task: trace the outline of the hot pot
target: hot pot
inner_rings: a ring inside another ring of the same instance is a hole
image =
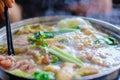
[[[36,24],[37,25],[38,23],[51,25],[56,23],[60,20],[65,18],[78,17],[80,16],[52,16],[50,17],[41,17],[31,18],[26,20],[22,20],[22,21],[11,24],[12,28],[12,31],[13,35],[16,30],[17,32],[17,30],[25,25],[29,24],[30,25]],[[103,31],[104,32],[109,34],[115,37],[120,43],[120,28],[116,26],[111,24],[104,21],[99,20],[87,17],[80,17],[82,18],[89,21],[93,24],[96,25],[95,27]],[[73,79],[76,80],[115,80],[115,79],[117,80],[119,75],[119,72],[120,66],[119,64],[116,68],[112,69],[107,72],[93,75],[83,77],[79,79]],[[11,74],[4,70],[5,69],[0,68],[0,76],[2,80],[33,80],[31,79],[21,77]],[[0,29],[0,43],[2,43],[6,41],[6,36],[5,29],[6,31],[5,27],[4,27]]]

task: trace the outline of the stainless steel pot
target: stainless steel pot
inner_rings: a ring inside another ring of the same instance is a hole
[[[32,18],[18,22],[11,24],[12,28],[12,32],[14,35],[14,32],[25,25],[29,24],[30,25],[35,25],[40,24],[38,23],[52,25],[56,23],[60,20],[66,18],[76,17],[80,17],[81,16],[52,16],[50,17],[42,17]],[[89,21],[93,24],[95,25],[95,27],[101,30],[106,33],[107,33],[117,38],[120,43],[120,28],[116,26],[106,22],[99,20],[91,18],[85,17],[81,17],[82,18]],[[120,66],[119,64],[118,66],[113,69],[112,69],[107,72],[102,73],[88,76],[80,78],[81,79],[73,79],[76,80],[92,80],[90,79],[95,80],[115,80],[115,79],[117,80],[118,78]],[[24,78],[22,77],[16,76],[5,71],[4,69],[0,68],[0,75],[1,79],[6,80],[33,80],[31,79]],[[4,27],[0,29],[0,43],[4,43],[6,40],[6,36],[5,29],[6,31],[5,27]]]

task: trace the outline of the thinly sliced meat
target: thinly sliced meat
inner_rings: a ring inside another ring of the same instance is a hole
[[[16,38],[15,38],[13,42],[15,46],[16,45],[20,45],[25,46],[29,44],[27,37],[28,35],[23,34],[25,35],[20,35]]]

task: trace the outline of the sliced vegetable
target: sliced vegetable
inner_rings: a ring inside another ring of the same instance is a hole
[[[23,71],[16,69],[17,70],[12,70],[14,71],[10,72],[16,75],[18,75],[22,77],[30,77],[31,75]]]
[[[35,80],[51,80],[55,79],[54,74],[55,73],[50,72],[39,71],[35,72],[32,76]]]
[[[40,39],[35,39],[37,40],[36,43],[38,45],[42,45],[40,46],[45,47],[49,45],[45,42],[44,37],[44,35],[42,35],[38,38]]]
[[[27,36],[28,40],[35,42],[37,41],[36,38],[35,38],[32,36],[28,36],[28,38]]]
[[[77,28],[75,29],[79,29],[81,32],[81,28],[79,25],[75,27]]]
[[[60,34],[69,32],[73,32],[77,30],[77,29],[68,28],[65,28],[61,29],[57,32],[55,33]]]
[[[55,36],[54,32],[44,32],[44,38],[53,38]]]
[[[42,36],[46,39],[47,38],[52,38],[56,35],[57,35],[69,32],[73,32],[77,30],[78,29],[74,29],[68,28],[70,29],[67,28],[63,28],[65,29],[61,29],[57,31],[49,31],[45,32],[39,31],[34,33],[33,37],[37,39],[41,38],[39,37]]]
[[[52,63],[54,64],[58,62],[59,60],[59,58],[55,56],[54,56],[51,62]]]
[[[81,67],[83,64],[83,62],[75,57],[71,55],[68,53],[67,53],[56,47],[51,47],[53,48],[49,49],[49,53],[54,55],[58,57],[62,60],[74,63],[79,66]]]
[[[77,30],[77,29],[68,28],[70,29],[66,28],[63,28],[65,29],[61,29],[57,31],[52,31],[44,32],[44,37],[47,38],[52,38],[57,35],[69,32],[73,32]]]
[[[111,37],[104,37],[106,38],[95,40],[94,42],[95,44],[104,43],[108,44],[109,45],[117,45],[118,43],[118,42],[115,38]]]
[[[31,30],[31,29],[30,25],[27,25],[23,28],[26,30]]]
[[[97,39],[99,40],[96,40],[95,39],[94,44],[98,44],[105,41],[101,40]]]
[[[111,37],[108,37],[103,40],[109,45],[117,45],[118,43],[118,42],[115,38]]]

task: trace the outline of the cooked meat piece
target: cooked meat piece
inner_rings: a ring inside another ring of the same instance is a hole
[[[42,60],[42,63],[45,64],[49,64],[50,62],[49,57],[50,56],[46,54],[46,56],[45,54]]]
[[[57,80],[72,80],[74,73],[74,68],[75,64],[71,63],[65,63],[61,70],[57,72],[56,76]]]
[[[93,66],[84,66],[80,68],[79,73],[81,76],[85,76],[89,75],[96,74],[99,72],[97,68]]]
[[[11,68],[14,64],[15,59],[11,56],[2,56],[1,54],[0,59],[0,66],[2,66],[2,67],[7,69]]]
[[[45,71],[49,71],[55,73],[56,73],[60,70],[60,66],[54,65],[49,65],[45,67],[44,70]]]

